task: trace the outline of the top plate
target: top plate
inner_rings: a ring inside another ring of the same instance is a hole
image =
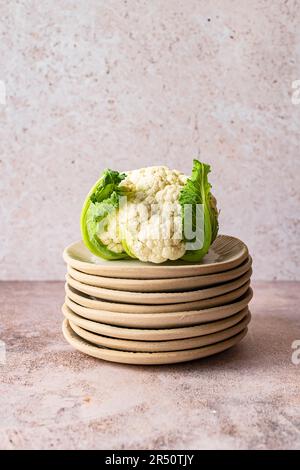
[[[226,271],[240,265],[248,256],[248,250],[245,244],[240,240],[234,237],[223,235],[219,235],[212,245],[209,251],[200,263],[190,263],[180,260],[167,262],[160,264],[145,263],[138,260],[120,260],[110,261],[104,260],[93,255],[86,247],[82,241],[74,243],[66,248],[63,253],[63,257],[66,263],[72,267],[84,273],[117,278],[144,279],[162,279],[171,277],[176,278],[183,277],[204,275]]]

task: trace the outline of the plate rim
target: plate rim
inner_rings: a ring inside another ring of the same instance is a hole
[[[248,311],[248,307],[246,307],[237,313],[225,318],[206,323],[187,326],[182,326],[171,328],[132,328],[124,326],[116,326],[92,321],[79,316],[75,313],[64,303],[62,307],[62,312],[65,317],[88,331],[115,338],[131,340],[152,341],[165,341],[169,340],[189,338],[197,336],[201,336],[220,331],[234,325],[247,315]]]
[[[121,291],[114,289],[107,289],[88,285],[74,279],[68,273],[66,276],[66,282],[72,287],[78,291],[97,298],[113,302],[124,303],[131,303],[141,305],[152,305],[183,303],[209,299],[212,298],[229,293],[241,287],[251,279],[252,273],[252,267],[246,272],[239,277],[231,281],[214,286],[210,286],[199,289],[194,289],[189,291],[169,292],[145,292]],[[180,297],[184,297],[184,300],[180,301]]]
[[[101,308],[100,309],[111,311],[135,313],[140,313],[145,312],[150,313],[157,313],[174,312],[196,310],[201,310],[205,308],[212,308],[230,303],[234,300],[244,295],[250,287],[250,283],[251,279],[249,277],[249,280],[239,288],[216,297],[195,301],[156,305],[142,304],[120,303],[98,299],[79,292],[80,291],[73,292],[75,289],[65,283],[65,292],[77,299],[77,304],[78,302],[81,306],[83,302],[89,308],[96,308],[97,310],[100,304]]]
[[[242,254],[228,261],[205,264],[198,263],[189,263],[178,265],[169,263],[169,265],[163,264],[146,263],[140,262],[139,269],[143,271],[143,275],[148,276],[145,278],[153,278],[146,273],[155,269],[157,278],[168,278],[169,275],[158,274],[167,269],[172,269],[177,275],[173,277],[187,277],[191,275],[187,274],[183,275],[182,271],[192,271],[197,269],[200,271],[196,275],[216,273],[226,271],[235,267],[242,263],[249,255],[248,248],[244,242],[238,238],[230,235],[219,234],[214,243],[222,237],[227,238],[241,244],[242,248]],[[78,270],[92,274],[97,274],[97,271],[102,270],[110,271],[110,277],[124,277],[114,275],[112,269],[113,265],[113,261],[107,262],[112,264],[103,265],[99,265],[95,263],[91,263],[86,261],[77,260],[71,256],[70,251],[75,245],[81,244],[88,250],[85,246],[82,240],[69,244],[63,251],[63,258],[66,263],[77,269],[77,266],[82,266]],[[134,265],[130,268],[130,272],[135,272],[138,268]],[[86,268],[95,272],[93,273],[86,271]],[[144,279],[141,275],[137,278]],[[118,260],[118,264],[122,262],[122,260]]]
[[[247,307],[252,299],[253,293],[249,290],[237,301],[228,304],[201,310],[195,310],[178,312],[150,313],[141,313],[141,314],[122,312],[116,312],[92,309],[80,305],[70,299],[66,295],[65,302],[70,309],[76,314],[92,321],[119,326],[124,325],[128,327],[141,328],[142,324],[148,328],[171,328],[177,325],[188,326],[199,324],[226,318],[237,313]]]
[[[179,286],[165,291],[159,288],[160,283],[173,285],[178,283],[183,280],[185,283],[194,282],[194,286],[192,289],[216,285],[236,279],[252,268],[253,260],[250,255],[240,265],[230,270],[213,274],[189,276],[183,277],[151,279],[121,278],[97,275],[83,272],[67,264],[67,273],[76,280],[86,285],[114,290],[121,291],[125,291],[142,293],[181,292],[188,288]],[[109,287],[109,283],[109,279],[112,283],[117,282],[121,283],[121,288]],[[133,287],[127,287],[131,284],[135,285],[135,288],[140,289],[135,291]],[[152,289],[151,284],[156,286]],[[101,282],[108,285],[101,285]],[[143,290],[146,286],[147,290]],[[166,290],[167,286],[164,287]]]
[[[190,338],[162,341],[151,341],[129,340],[114,338],[94,333],[90,331],[86,330],[69,320],[69,324],[72,330],[81,338],[97,346],[124,351],[141,352],[158,352],[179,351],[189,349],[193,349],[220,342],[236,335],[249,325],[251,318],[251,313],[248,309],[248,313],[237,323],[228,328],[209,334]],[[101,341],[97,343],[97,338]],[[200,345],[199,343],[204,343]]]
[[[63,335],[68,343],[77,350],[87,355],[111,362],[141,365],[151,365],[168,364],[186,362],[210,356],[226,350],[236,345],[246,336],[248,329],[247,327],[239,334],[227,340],[211,345],[189,350],[179,351],[152,353],[144,353],[117,351],[101,348],[87,343],[82,339],[77,336],[74,332],[71,337],[69,329],[71,329],[66,320],[64,320],[62,326]]]

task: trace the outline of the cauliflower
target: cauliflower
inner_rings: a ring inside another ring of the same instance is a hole
[[[191,178],[176,170],[172,170],[165,166],[155,166],[121,173],[110,170],[104,171],[100,179],[90,192],[83,207],[81,218],[81,227],[84,242],[93,253],[106,259],[119,259],[127,257],[136,258],[144,262],[161,263],[168,260],[185,259],[189,261],[199,261],[206,253],[217,234],[218,228],[216,202],[210,191],[210,186],[206,178],[211,167],[194,160],[194,166]],[[191,225],[195,228],[196,224],[196,207],[200,203],[203,207],[204,229],[201,234],[196,233],[195,238],[203,240],[199,249],[189,250],[183,229],[185,220],[184,206],[188,205],[193,208]]]
[[[182,238],[181,215],[181,207],[178,201],[180,191],[188,178],[176,170],[171,170],[165,166],[155,166],[127,172],[126,178],[120,183],[120,189],[127,193],[132,192],[132,196],[128,199],[127,205],[119,209],[119,219],[122,234],[125,240],[124,247],[128,248],[129,254],[145,262],[161,263],[169,259],[174,260],[182,257],[185,252],[185,244]],[[164,215],[168,215],[166,221]]]

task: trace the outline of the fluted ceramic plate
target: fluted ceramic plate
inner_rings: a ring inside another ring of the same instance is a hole
[[[66,296],[65,303],[73,312],[82,317],[93,321],[118,326],[125,326],[131,328],[171,328],[187,326],[205,323],[226,318],[237,313],[245,308],[249,303],[252,297],[252,290],[248,289],[246,293],[233,302],[217,307],[207,308],[200,310],[154,313],[132,313],[103,310],[91,308],[80,305],[76,302],[76,297],[69,291],[73,298]]]
[[[245,244],[237,238],[225,235],[219,235],[214,242],[206,256],[202,259],[200,263],[190,263],[179,260],[167,262],[160,264],[146,263],[135,260],[123,260],[107,261],[93,255],[86,247],[82,241],[77,242],[72,244],[65,249],[63,253],[63,257],[66,263],[72,267],[84,273],[103,276],[120,278],[137,279],[179,278],[193,276],[205,275],[223,272],[235,268],[248,258],[248,250]]]
[[[179,303],[190,302],[216,297],[235,290],[242,286],[249,281],[252,273],[251,267],[247,272],[235,280],[226,282],[216,286],[194,290],[177,292],[171,292],[149,293],[122,291],[107,289],[88,285],[74,279],[69,275],[66,276],[66,281],[70,286],[79,291],[94,297],[114,302],[138,304],[139,305],[155,305]]]
[[[243,275],[251,268],[252,262],[251,257],[248,257],[241,265],[233,269],[220,273],[198,276],[185,277],[181,278],[157,279],[131,279],[108,277],[87,274],[76,269],[69,265],[68,266],[68,274],[74,279],[82,283],[92,286],[117,290],[139,292],[161,292],[184,291],[209,286],[221,284],[225,282],[231,281]]]
[[[120,327],[88,320],[76,314],[72,311],[64,304],[62,308],[62,311],[65,317],[71,322],[88,331],[102,335],[120,339],[147,341],[162,341],[175,340],[205,335],[220,331],[235,325],[248,314],[248,309],[243,310],[234,315],[224,319],[198,325],[183,327],[159,329],[138,329],[134,328]]]
[[[248,289],[250,285],[250,280],[239,288],[235,290],[219,296],[208,299],[201,300],[190,302],[185,302],[169,304],[153,305],[134,304],[126,303],[104,301],[80,292],[70,286],[66,282],[65,287],[67,296],[80,305],[91,308],[118,312],[137,313],[151,313],[176,312],[190,310],[196,310],[214,307],[230,303],[242,296]]]
[[[62,328],[63,334],[68,343],[81,352],[86,354],[106,361],[130,364],[151,365],[168,364],[184,362],[198,359],[216,354],[232,347],[237,344],[243,339],[247,332],[247,328],[236,335],[224,341],[221,341],[215,344],[206,346],[199,348],[191,349],[180,351],[158,352],[148,353],[150,352],[138,352],[120,351],[96,346],[78,336],[71,328],[67,319],[65,319]]]
[[[98,346],[125,351],[142,352],[150,352],[177,351],[189,349],[198,348],[226,340],[244,330],[250,321],[251,316],[250,311],[243,319],[233,326],[218,332],[186,339],[163,341],[141,341],[117,339],[93,333],[82,328],[69,320],[69,324],[75,333],[82,338]]]

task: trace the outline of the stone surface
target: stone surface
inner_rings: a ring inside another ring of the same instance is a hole
[[[67,344],[62,337],[60,308],[64,297],[63,283],[21,283],[0,283],[1,310],[0,314],[1,338],[6,344],[6,364],[0,365],[0,447],[6,449],[82,449],[86,448],[135,449],[200,449],[221,448],[249,449],[300,448],[300,364],[296,365],[300,350],[294,350],[294,364],[292,360],[292,343],[300,338],[300,324],[299,311],[300,291],[298,283],[255,283],[251,309],[253,316],[248,336],[238,346],[216,356],[181,365],[149,367],[119,365],[100,361],[83,355]]]
[[[200,153],[202,159],[212,164],[213,172],[211,177],[221,210],[221,231],[242,238],[249,246],[254,258],[254,277],[258,279],[299,279],[299,247],[296,230],[299,226],[299,128],[300,106],[292,103],[292,81],[299,79],[300,45],[300,10],[298,1],[244,0],[156,0],[146,1],[96,0],[0,1],[0,79],[5,83],[7,92],[6,105],[0,104],[0,221],[1,279],[63,279],[65,269],[61,260],[61,251],[66,245],[79,238],[79,214],[84,197],[102,169],[108,166],[122,170],[163,163],[189,173],[192,158]]]

